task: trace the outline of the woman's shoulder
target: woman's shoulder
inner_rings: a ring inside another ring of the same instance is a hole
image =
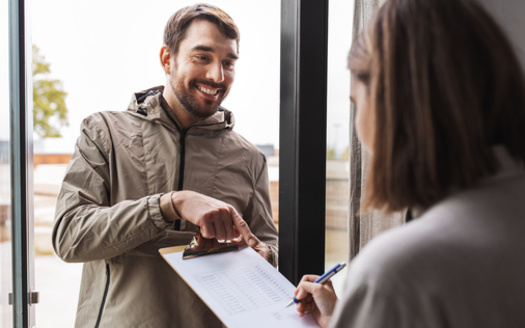
[[[384,232],[373,239],[366,245],[352,262],[351,266],[357,271],[362,272],[367,278],[386,276],[393,280],[395,276],[403,276],[415,266],[423,260],[428,260],[432,255],[436,247],[443,242],[443,237],[440,231],[439,223],[429,222],[429,220],[416,220],[402,226],[394,228]]]
[[[366,272],[366,276],[377,277],[387,276],[390,280],[396,277],[433,275],[433,270],[438,267],[442,271],[457,266],[458,261],[472,261],[486,252],[496,253],[509,247],[525,249],[525,244],[520,232],[525,230],[525,220],[522,215],[525,211],[525,174],[518,169],[511,175],[502,171],[500,176],[494,177],[476,187],[453,194],[423,212],[421,216],[402,226],[388,230],[371,240],[352,262],[359,271]]]

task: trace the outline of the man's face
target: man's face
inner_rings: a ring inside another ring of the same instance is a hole
[[[174,64],[170,74],[169,84],[178,100],[187,111],[195,117],[206,118],[212,115],[218,110],[219,106],[228,93],[233,82],[235,73],[235,62],[238,58],[237,51],[237,42],[224,36],[214,24],[205,20],[194,20],[187,29],[185,38],[180,42],[178,51],[173,58]]]

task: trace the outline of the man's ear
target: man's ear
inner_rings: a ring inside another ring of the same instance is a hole
[[[160,56],[161,65],[166,75],[170,75],[171,71],[171,54],[170,50],[168,46],[165,45],[161,47]]]

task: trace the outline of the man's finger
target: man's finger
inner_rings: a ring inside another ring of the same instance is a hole
[[[223,215],[221,222],[222,221],[225,239],[226,240],[230,241],[236,237],[236,233],[234,232],[234,228],[231,223],[231,216],[230,212],[226,211],[222,212],[224,213],[220,213]]]
[[[258,241],[258,243],[256,247],[254,248],[258,253],[260,255],[266,260],[269,261],[271,256],[271,251],[269,247],[263,242]]]
[[[228,238],[227,234],[226,236],[225,226],[225,222],[223,221],[222,212],[220,220],[217,220],[213,221],[213,224],[215,232],[215,237],[218,241],[222,242]]]
[[[232,208],[231,211],[233,223],[236,228],[241,234],[243,239],[244,239],[248,246],[253,247],[254,247],[258,244],[258,239],[254,236],[250,230],[248,225],[236,211],[236,210]]]
[[[203,238],[208,239],[215,238],[215,231],[213,225],[214,224],[206,224],[199,227],[199,230]]]

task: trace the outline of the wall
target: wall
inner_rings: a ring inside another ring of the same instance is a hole
[[[520,58],[523,67],[525,67],[525,0],[479,0],[505,30],[515,47],[517,53]]]

